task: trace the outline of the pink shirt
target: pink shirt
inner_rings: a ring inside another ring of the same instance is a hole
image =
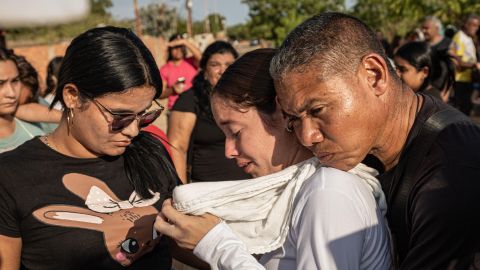
[[[193,58],[188,58],[181,61],[180,64],[176,65],[171,61],[169,61],[164,65],[160,68],[160,74],[163,80],[167,82],[167,87],[172,87],[176,83],[178,78],[183,77],[185,78],[185,85],[184,89],[186,90],[192,88],[192,81],[195,76],[197,72],[196,68],[193,63]],[[178,94],[174,93],[168,97],[168,108],[171,109],[178,98]]]

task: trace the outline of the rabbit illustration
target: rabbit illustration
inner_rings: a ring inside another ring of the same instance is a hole
[[[123,266],[127,266],[146,253],[150,252],[160,240],[153,226],[158,211],[152,205],[159,200],[159,194],[155,193],[153,198],[142,200],[134,191],[128,201],[120,201],[117,197],[105,183],[93,177],[75,173],[70,173],[63,176],[63,184],[70,191],[86,201],[85,203],[88,208],[84,208],[70,205],[48,205],[33,212],[34,217],[47,224],[58,226],[80,228],[103,232],[105,245],[112,258]]]

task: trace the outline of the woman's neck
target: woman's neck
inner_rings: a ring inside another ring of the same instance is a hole
[[[57,128],[53,133],[46,135],[46,142],[48,142],[48,146],[54,150],[64,155],[76,158],[95,158],[100,157],[91,152],[80,143],[71,133],[71,131],[69,131],[67,122],[65,118],[62,118],[62,120]]]
[[[14,117],[11,115],[3,115],[5,116],[0,116],[0,138],[5,138],[10,136],[14,133],[15,129],[16,126]]]

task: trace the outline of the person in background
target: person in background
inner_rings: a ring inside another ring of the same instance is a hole
[[[19,105],[36,102],[39,96],[39,87],[38,74],[34,67],[22,56],[16,56],[17,69],[18,69],[20,76],[21,88],[21,95],[19,101]]]
[[[75,38],[68,47],[59,72],[55,98],[52,103],[60,102],[65,109],[58,127],[53,133],[31,139],[15,149],[0,156],[0,254],[2,270],[31,269],[170,269],[172,261],[167,239],[154,231],[153,224],[164,200],[171,196],[171,192],[179,181],[167,152],[159,141],[146,133],[140,132],[140,128],[150,124],[161,114],[162,109],[151,108],[162,92],[162,82],[154,58],[140,39],[127,29],[112,27],[103,27],[89,30]],[[18,76],[13,61],[0,61],[10,73],[1,79],[8,84],[8,106],[14,103],[12,84],[18,84]]]
[[[426,41],[432,48],[436,50],[441,54],[446,54],[449,50],[451,42],[451,39],[443,36],[443,26],[441,22],[437,17],[433,16],[428,16],[422,21],[421,29],[424,35]]]
[[[421,92],[436,97],[447,103],[451,87],[454,83],[455,67],[450,57],[446,51],[440,52],[432,48],[425,42],[410,42],[399,48],[395,54],[394,59],[397,73],[404,83],[415,92]]]
[[[183,183],[191,181],[213,181],[243,179],[248,178],[247,174],[237,167],[234,161],[224,157],[225,148],[224,144],[225,136],[216,124],[213,118],[210,105],[210,93],[227,67],[234,62],[238,55],[235,49],[227,42],[217,41],[208,46],[204,52],[200,64],[200,70],[194,79],[192,89],[181,94],[178,100],[172,109],[169,121],[167,135],[172,147],[173,160],[178,174]]]
[[[12,150],[16,148],[20,145],[36,136],[44,134],[44,131],[32,124],[21,120],[14,116],[20,103],[20,99],[23,88],[21,80],[21,76],[16,62],[20,57],[16,55],[10,50],[0,48],[0,153]]]
[[[178,98],[178,95],[192,87],[192,81],[197,72],[197,68],[201,58],[201,52],[194,44],[185,39],[180,34],[176,34],[171,36],[167,45],[168,49],[168,56],[167,63],[161,67],[160,71],[164,84],[164,92],[161,97],[162,98],[168,97],[168,109],[170,110],[173,106]],[[190,57],[186,57],[189,50],[193,56]]]
[[[45,91],[41,96],[40,103],[50,106],[55,96],[55,90],[57,85],[58,79],[58,74],[63,58],[62,56],[58,56],[51,59],[47,67],[47,72],[46,83],[47,87]],[[53,106],[53,108],[58,110],[62,110],[62,106],[58,103]]]
[[[473,69],[476,68],[480,69],[480,64],[477,62],[475,45],[473,39],[480,26],[480,18],[476,15],[469,15],[464,21],[462,28],[454,35],[450,50],[450,54],[454,56],[454,60],[456,67],[456,73],[455,78],[456,82],[454,86],[454,100],[455,105],[460,111],[469,116],[472,108],[472,103],[471,99],[473,90],[472,73]]]

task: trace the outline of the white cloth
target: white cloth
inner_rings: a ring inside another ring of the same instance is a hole
[[[198,244],[194,250],[194,254],[209,263],[213,269],[233,269],[237,270],[250,269],[288,270],[305,269],[390,269],[391,261],[388,229],[384,218],[368,186],[353,175],[331,168],[319,168],[310,178],[305,181],[295,197],[289,231],[283,245],[279,248],[264,255],[258,263],[249,253],[246,246],[232,229],[223,222],[212,229]]]
[[[173,192],[174,206],[179,211],[187,214],[198,215],[209,213],[220,217],[230,226],[235,233],[247,246],[250,253],[261,254],[272,251],[282,246],[287,236],[295,197],[305,180],[309,179],[321,166],[317,158],[313,158],[289,167],[277,173],[253,179],[238,181],[208,182],[190,184],[177,187]],[[369,189],[377,200],[379,206],[384,214],[386,210],[386,202],[380,184],[376,178],[377,171],[362,164],[360,164],[349,172],[358,176]]]

